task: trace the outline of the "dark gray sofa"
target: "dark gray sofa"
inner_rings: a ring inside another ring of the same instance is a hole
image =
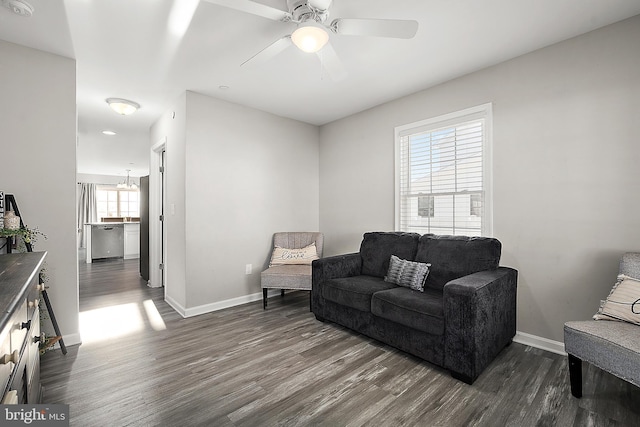
[[[425,235],[395,232],[365,233],[358,253],[334,256],[312,261],[312,278],[311,309],[318,320],[334,322],[409,353],[449,370],[454,377],[471,385],[505,346],[511,343],[516,331],[516,296],[517,270],[499,266],[502,245],[496,238]],[[432,264],[423,293],[384,281],[391,255],[407,260]]]

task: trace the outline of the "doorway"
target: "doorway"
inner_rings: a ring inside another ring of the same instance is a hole
[[[149,183],[149,279],[148,285],[151,287],[165,287],[166,267],[165,259],[166,247],[166,236],[164,216],[165,212],[166,188],[166,136],[151,148]]]

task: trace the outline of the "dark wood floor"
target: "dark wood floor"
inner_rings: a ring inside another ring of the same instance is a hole
[[[123,336],[112,336],[110,328],[96,336],[83,335],[83,345],[71,347],[65,357],[57,349],[42,356],[42,382],[45,388],[44,402],[70,404],[72,426],[497,426],[640,426],[640,389],[585,364],[584,398],[577,400],[570,395],[565,357],[515,343],[506,349],[472,386],[455,380],[439,368],[336,325],[317,322],[308,309],[308,293],[294,292],[270,300],[267,311],[263,311],[261,301],[183,320],[163,300],[163,289],[148,289],[137,273],[137,260],[80,264],[80,305],[82,322],[105,311],[109,317],[89,329],[111,326]],[[148,301],[152,301],[167,329],[157,326]]]

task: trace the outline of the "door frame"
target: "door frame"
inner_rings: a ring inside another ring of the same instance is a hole
[[[163,188],[163,173],[159,172],[162,164],[163,151],[166,157],[166,137],[164,137],[151,147],[150,158],[149,183],[149,275],[148,287],[160,287],[165,286],[165,295],[166,293],[166,260],[163,253],[164,248],[166,248],[166,235],[162,229],[163,225],[160,216],[164,205]],[[160,265],[164,261],[164,269],[160,269]]]

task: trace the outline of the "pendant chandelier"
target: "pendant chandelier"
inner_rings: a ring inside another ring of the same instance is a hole
[[[137,189],[138,187],[135,182],[130,181],[130,169],[127,169],[127,175],[126,179],[122,182],[117,184],[117,188],[122,189]]]

